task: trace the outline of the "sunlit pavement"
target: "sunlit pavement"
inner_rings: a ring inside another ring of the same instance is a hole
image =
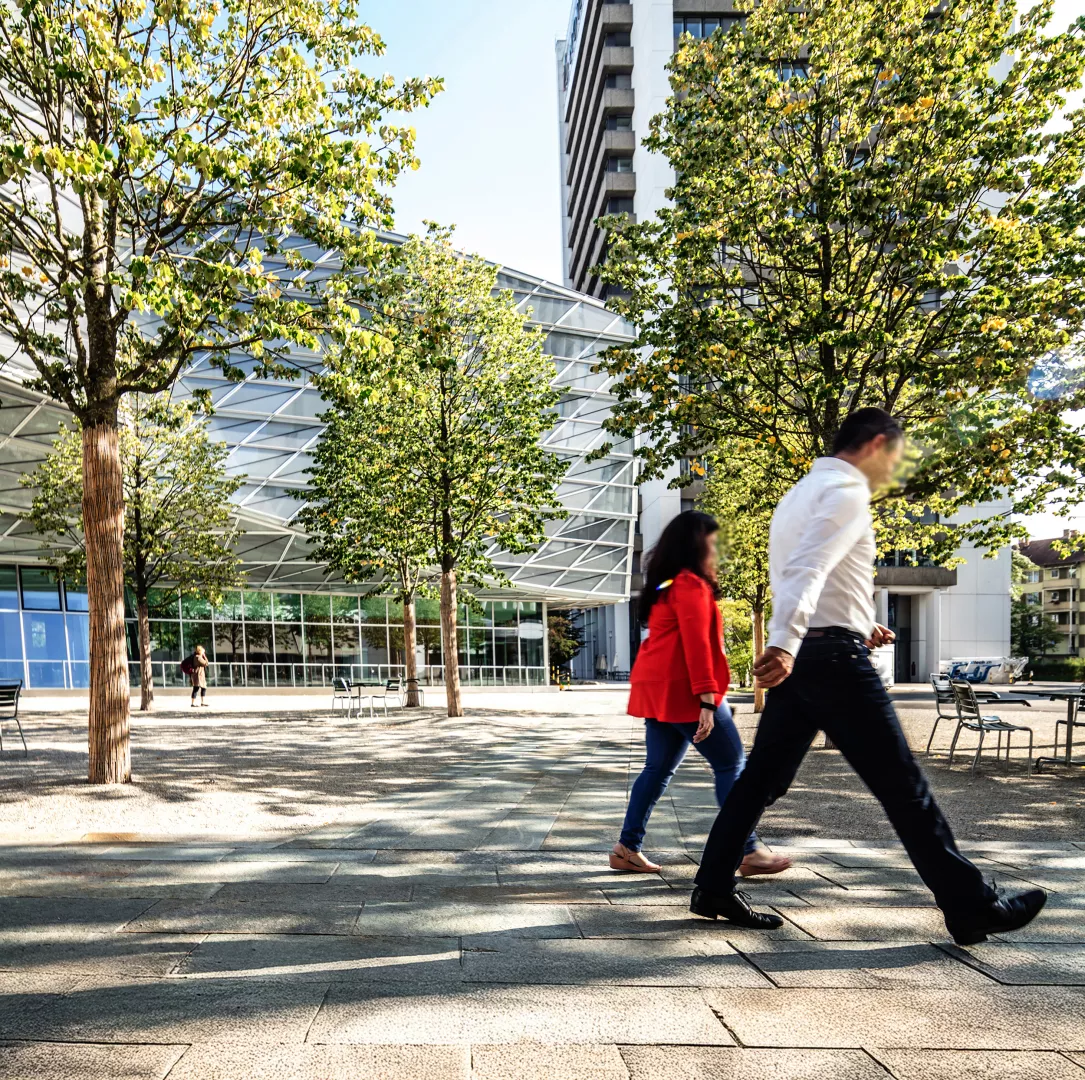
[[[1082,774],[1024,779],[1023,759],[985,763],[973,784],[962,761],[950,773],[943,753],[930,759],[932,783],[961,828],[962,846],[1004,885],[1040,884],[1053,892],[1047,909],[1028,931],[964,950],[952,946],[936,909],[872,804],[832,751],[814,751],[791,798],[766,816],[762,836],[796,861],[788,873],[748,885],[753,901],[785,916],[784,928],[764,935],[694,918],[685,910],[696,859],[714,811],[709,774],[692,754],[656,811],[646,849],[666,865],[661,876],[616,874],[605,866],[641,756],[639,724],[621,715],[622,691],[469,696],[469,717],[451,722],[432,710],[364,720],[330,716],[326,702],[278,702],[279,713],[242,706],[192,718],[168,711],[135,724],[136,786],[99,791],[80,783],[79,714],[69,706],[27,712],[29,758],[5,748],[0,796],[0,1077],[198,1078],[636,1080],[1029,1078],[1085,1080],[1085,830],[1080,831]],[[922,696],[899,695],[911,739],[924,745],[933,715]],[[1038,734],[1056,714],[1037,710]],[[838,808],[819,818],[819,801]],[[749,709],[738,710],[748,736]]]

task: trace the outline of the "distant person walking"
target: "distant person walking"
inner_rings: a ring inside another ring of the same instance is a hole
[[[189,667],[189,672],[192,689],[191,704],[193,708],[207,705],[205,698],[207,685],[206,678],[206,670],[210,663],[203,645],[197,645],[193,654],[186,662]],[[200,698],[197,704],[197,694]]]
[[[833,456],[817,460],[809,473],[784,496],[774,513],[770,531],[769,557],[773,604],[768,647],[755,661],[754,674],[770,692],[745,769],[723,805],[710,834],[699,868],[689,910],[695,914],[760,929],[777,928],[782,918],[754,911],[734,886],[748,835],[766,807],[786,793],[818,730],[825,732],[883,807],[915,867],[941,908],[948,930],[958,944],[975,944],[990,934],[1020,929],[1035,917],[1047,898],[1042,888],[1011,894],[995,890],[961,852],[905,739],[890,698],[870,659],[870,649],[894,641],[894,634],[875,622],[871,571],[876,552],[870,507],[871,492],[888,485],[902,459],[903,433],[897,420],[879,408],[862,408],[845,418],[834,441]]]
[[[610,867],[621,871],[658,872],[662,867],[648,860],[640,851],[652,811],[692,743],[713,769],[717,802],[721,807],[743,767],[744,750],[725,697],[731,675],[722,645],[722,621],[717,602],[720,592],[716,579],[718,523],[709,515],[689,510],[678,515],[665,528],[648,561],[639,607],[639,619],[649,629],[631,672],[630,714],[645,718],[646,764],[634,785],[620,838],[610,856]],[[791,861],[759,849],[755,835],[745,837],[740,874],[775,874],[788,868]]]

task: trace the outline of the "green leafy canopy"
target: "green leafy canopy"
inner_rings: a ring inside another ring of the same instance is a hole
[[[198,355],[241,377],[228,356],[232,350],[248,352],[264,372],[281,373],[325,341],[359,337],[358,310],[349,300],[357,274],[377,269],[386,250],[372,230],[392,225],[388,189],[404,169],[415,168],[414,131],[388,118],[423,106],[442,87],[439,79],[395,80],[363,71],[369,58],[383,53],[382,40],[361,21],[356,0],[161,0],[39,0],[0,7],[0,327],[38,371],[38,386],[63,403],[86,425],[112,422],[124,394],[161,392]],[[316,255],[300,241],[337,254],[316,273]]]
[[[371,329],[386,345],[381,355],[343,348],[319,383],[333,404],[325,418],[329,424],[315,456],[313,496],[302,517],[316,542],[318,555],[360,581],[371,573],[394,574],[397,562],[455,571],[465,585],[497,584],[504,580],[492,558],[497,551],[524,553],[544,542],[546,522],[566,515],[554,494],[568,463],[539,444],[554,420],[553,364],[542,351],[542,334],[529,328],[510,293],[496,291],[497,267],[453,249],[450,230],[431,226],[427,237],[411,236],[395,254],[400,268],[392,288],[373,311]]]
[[[240,564],[233,550],[242,532],[235,522],[231,498],[244,479],[223,474],[228,448],[208,438],[206,424],[191,403],[180,405],[133,395],[121,409],[120,448],[126,510],[124,545],[124,574],[139,601],[145,601],[150,590],[163,584],[182,593],[199,593],[215,603],[223,591],[241,583]],[[63,429],[46,459],[37,470],[22,477],[23,486],[36,490],[27,520],[43,538],[43,556],[66,580],[85,580],[86,556],[82,524],[82,435],[77,427]]]
[[[994,550],[1020,531],[1011,516],[1072,504],[1085,496],[1085,439],[1067,415],[1085,405],[1078,354],[1085,311],[1084,111],[1056,116],[1085,69],[1082,28],[1049,35],[1050,1],[1020,18],[1004,0],[905,0],[889,5],[870,0],[765,0],[751,7],[742,27],[699,43],[686,37],[670,66],[673,95],[645,143],[676,171],[671,203],[653,219],[632,224],[613,218],[603,278],[625,296],[613,304],[640,329],[635,344],[610,352],[603,367],[618,378],[619,407],[608,428],[622,438],[645,432],[639,451],[651,476],[677,458],[757,443],[774,455],[776,473],[795,481],[829,446],[843,416],[860,405],[880,405],[904,419],[917,452],[914,473],[879,507],[883,547],[919,547],[944,560],[966,539]],[[999,509],[950,527],[945,522],[963,508],[994,501]]]

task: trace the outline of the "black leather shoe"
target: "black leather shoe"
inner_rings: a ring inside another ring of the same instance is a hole
[[[946,919],[947,927],[956,944],[963,946],[983,942],[989,934],[1011,932],[1022,928],[1034,919],[1044,906],[1048,895],[1040,887],[1016,893],[1002,893],[997,900],[973,917],[964,919]]]
[[[724,894],[710,893],[698,887],[693,892],[690,904],[690,910],[692,914],[711,919],[722,918],[738,926],[762,930],[769,930],[781,927],[785,921],[778,915],[757,912],[751,908],[746,893],[734,891]]]

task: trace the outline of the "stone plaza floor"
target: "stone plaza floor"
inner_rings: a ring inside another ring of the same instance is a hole
[[[790,872],[748,885],[753,901],[785,916],[784,928],[766,935],[694,918],[686,910],[692,876],[714,809],[709,770],[691,753],[654,816],[645,850],[666,863],[662,876],[616,874],[605,863],[643,754],[639,723],[622,715],[622,691],[468,696],[468,718],[450,721],[433,709],[362,720],[330,716],[327,700],[227,701],[189,716],[170,698],[154,718],[134,718],[135,785],[94,790],[81,781],[85,716],[72,703],[27,701],[28,759],[6,745],[0,768],[0,1077],[204,1080],[717,1080],[1085,1079],[1085,775],[1080,769],[1025,779],[1023,758],[985,762],[972,782],[964,759],[949,772],[944,753],[933,755],[927,769],[967,852],[1003,885],[1036,883],[1052,891],[1048,907],[1027,931],[966,949],[957,948],[875,805],[832,750],[814,749],[789,798],[766,814],[761,836],[796,860]],[[919,688],[902,688],[896,695],[912,745],[925,745],[934,711]],[[1032,717],[1040,742],[1050,741],[1056,709],[1038,706]],[[738,720],[748,740],[754,717],[739,697]]]

